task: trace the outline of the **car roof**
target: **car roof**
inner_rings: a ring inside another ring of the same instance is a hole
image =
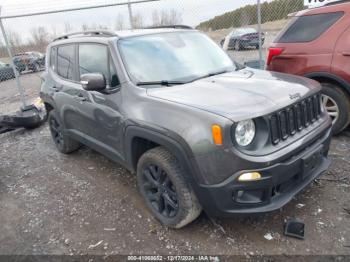
[[[79,32],[66,35],[55,39],[50,45],[51,46],[66,44],[70,43],[89,42],[106,43],[111,40],[118,39],[122,39],[132,37],[149,35],[156,34],[168,33],[179,32],[192,32],[198,30],[193,29],[171,28],[149,28],[147,29],[135,29],[131,30],[111,31],[96,30],[96,31]]]
[[[179,32],[190,31],[196,31],[192,29],[176,29],[162,28],[158,28],[156,29],[142,29],[130,30],[116,31],[116,33],[118,36],[118,38],[124,38],[138,36],[149,35],[163,33]]]
[[[312,15],[325,13],[340,12],[350,12],[350,1],[339,1],[341,2],[336,2],[320,7],[312,8],[300,11],[290,15],[291,16],[299,16]]]
[[[28,56],[34,54],[38,54],[41,52],[35,51],[26,51],[28,52],[18,53],[13,56]]]

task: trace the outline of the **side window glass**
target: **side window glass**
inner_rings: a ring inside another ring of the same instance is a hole
[[[109,76],[108,63],[108,52],[107,47],[103,45],[93,44],[79,44],[79,72],[80,76],[84,74],[91,73],[100,73],[104,75],[108,83]]]
[[[57,73],[64,78],[71,80],[73,80],[74,77],[75,59],[74,51],[75,47],[74,45],[63,45],[65,46],[60,46],[58,47],[57,58]]]
[[[55,72],[56,72],[57,58],[57,47],[52,47],[50,53],[50,68]]]
[[[300,43],[313,41],[319,37],[334,24],[345,14],[342,12],[336,12],[334,13],[328,13],[297,17],[287,30],[279,37],[274,41],[281,43]]]

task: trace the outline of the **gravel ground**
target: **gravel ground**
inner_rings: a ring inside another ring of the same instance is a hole
[[[1,225],[0,244],[0,254],[98,254],[102,255],[119,254],[167,254],[260,255],[265,254],[272,255],[281,254],[285,255],[336,254],[350,255],[350,142],[350,130],[346,131],[341,135],[333,139],[330,154],[332,161],[331,169],[325,175],[310,186],[282,209],[273,213],[251,217],[237,217],[229,219],[209,219],[204,213],[195,222],[180,230],[171,230],[160,225],[150,214],[137,191],[135,177],[119,165],[113,163],[103,156],[85,147],[70,155],[62,155],[55,148],[50,136],[48,126],[45,125],[35,130],[19,130],[0,135],[0,221]],[[0,111],[4,113],[17,110],[19,105],[13,80],[0,83]],[[304,241],[283,236],[283,224],[285,219],[296,217],[306,223],[306,236]],[[40,80],[37,74],[27,74],[22,79],[31,100],[37,96]]]

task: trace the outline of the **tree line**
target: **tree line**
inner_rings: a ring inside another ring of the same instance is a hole
[[[247,25],[258,24],[257,9],[257,4],[253,5],[247,5],[243,7],[237,9],[223,14],[207,21],[200,23],[197,27],[198,29],[206,31],[211,30],[217,30],[226,28],[246,26]],[[296,12],[304,9],[304,0],[275,0],[270,2],[265,2],[261,4],[261,11],[262,23],[266,22],[271,21],[279,20],[287,18],[288,14]]]
[[[129,17],[119,13],[115,18],[112,26],[103,24],[93,23],[89,24],[85,23],[78,25],[67,22],[63,23],[60,29],[53,25],[51,26],[42,26],[31,29],[25,39],[22,34],[13,30],[5,30],[14,55],[27,51],[38,51],[44,53],[48,44],[54,39],[61,35],[77,31],[98,30],[124,30],[130,28]],[[151,18],[151,24],[145,25],[147,24],[141,13],[134,13],[132,19],[133,28],[142,28],[148,26],[160,26],[176,24],[182,24],[182,14],[173,8],[169,10],[153,10]],[[8,55],[4,45],[0,40],[0,57],[7,57]]]

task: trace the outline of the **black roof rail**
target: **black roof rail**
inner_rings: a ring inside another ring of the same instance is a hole
[[[338,4],[346,3],[350,1],[350,0],[339,0],[341,1],[336,1],[325,4],[324,6],[330,6]]]
[[[91,30],[87,31],[84,31],[71,33],[63,35],[54,39],[53,41],[63,40],[64,39],[68,39],[69,37],[82,35],[83,36],[106,36],[104,37],[113,36],[117,36],[117,34],[116,33],[112,31],[102,30]]]
[[[143,29],[164,29],[168,28],[175,29],[186,29],[195,30],[191,27],[186,25],[162,25],[160,26],[153,26],[142,28]]]

